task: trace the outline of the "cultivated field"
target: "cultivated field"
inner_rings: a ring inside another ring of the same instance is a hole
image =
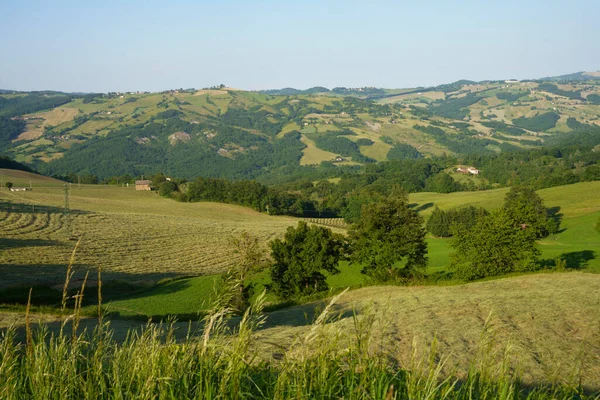
[[[64,278],[65,268],[75,244],[74,238],[81,238],[76,260],[79,277],[87,270],[102,267],[107,279],[121,279],[129,281],[152,281],[169,276],[212,274],[222,272],[236,261],[227,239],[246,231],[258,236],[264,244],[284,231],[286,227],[297,222],[292,218],[268,216],[243,207],[211,203],[179,203],[148,192],[136,192],[133,187],[83,186],[72,185],[69,198],[70,214],[64,214],[64,190],[62,186],[37,186],[34,182],[33,190],[25,192],[8,192],[5,187],[0,193],[0,228],[2,232],[0,260],[3,276],[0,286],[40,283],[60,283]]]

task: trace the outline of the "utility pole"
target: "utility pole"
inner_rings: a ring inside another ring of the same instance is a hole
[[[69,197],[70,191],[69,184],[65,182],[64,189],[64,206],[63,213],[65,220],[65,228],[69,239],[71,236],[71,222],[70,218]]]

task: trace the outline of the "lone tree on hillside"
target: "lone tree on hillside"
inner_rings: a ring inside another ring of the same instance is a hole
[[[480,217],[475,225],[469,228],[463,225],[458,225],[451,243],[455,251],[452,255],[452,267],[459,278],[470,280],[517,271],[527,271],[536,269],[540,253],[536,245],[536,230],[516,224],[515,225],[513,217],[508,210],[503,208],[489,215]]]
[[[270,274],[272,281],[272,289],[281,298],[288,299],[298,295],[307,295],[328,289],[325,275],[321,272],[326,271],[333,274],[339,273],[338,264],[346,252],[346,242],[342,235],[332,233],[330,229],[317,226],[309,226],[306,222],[300,221],[296,227],[288,227],[283,240],[275,239],[270,244],[272,257],[274,261],[271,267]]]
[[[7,181],[5,185],[9,190],[13,187],[13,183],[9,181],[8,182]]]
[[[239,312],[245,311],[249,304],[254,291],[254,283],[247,283],[247,279],[250,274],[261,270],[266,267],[265,250],[261,247],[258,237],[252,235],[245,231],[238,237],[230,237],[229,243],[237,257],[235,266],[222,275],[223,282],[235,282],[236,288],[231,295],[231,300],[230,305]]]
[[[524,186],[514,186],[506,195],[503,208],[506,210],[506,216],[512,220],[514,224],[526,229],[534,230],[536,238],[542,238],[547,236],[552,233],[556,232],[558,225],[554,219],[548,216],[548,210],[545,206],[540,196],[531,188]]]
[[[353,225],[349,233],[352,254],[351,258],[352,262],[363,266],[362,273],[380,281],[405,280],[421,276],[425,271],[427,263],[427,244],[424,239],[426,234],[422,217],[415,211],[409,208],[406,194],[396,194],[378,202],[364,205],[361,214],[360,220]]]

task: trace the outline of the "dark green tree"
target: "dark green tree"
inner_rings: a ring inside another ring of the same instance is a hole
[[[487,216],[479,218],[474,226],[468,228],[463,225],[458,225],[451,243],[455,251],[452,255],[452,267],[459,278],[470,280],[517,271],[524,271],[535,270],[540,252],[536,244],[536,232],[532,229],[515,224],[513,218],[506,209],[500,209]]]
[[[459,191],[463,188],[461,184],[457,182],[451,177],[445,173],[440,173],[427,179],[425,183],[425,191],[428,191],[440,193],[449,193]]]
[[[395,194],[378,202],[364,205],[361,214],[360,220],[353,225],[349,233],[352,254],[351,258],[352,263],[364,266],[361,272],[379,281],[397,280],[402,281],[421,276],[425,271],[427,263],[427,244],[424,239],[426,234],[422,217],[415,211],[409,208],[406,195]]]
[[[427,230],[433,235],[437,237],[447,237],[451,236],[450,227],[450,220],[446,212],[440,209],[436,206],[434,210],[428,220],[426,226]]]
[[[332,233],[330,229],[317,226],[309,226],[305,221],[300,221],[296,227],[288,227],[283,240],[275,239],[270,244],[273,261],[270,271],[272,282],[271,288],[280,298],[287,299],[300,295],[307,295],[328,289],[324,271],[334,274],[339,273],[338,264],[345,254],[346,250],[346,242],[342,235]]]
[[[514,225],[526,229],[533,230],[536,238],[543,238],[556,231],[558,227],[554,219],[548,217],[548,210],[545,206],[540,196],[531,188],[524,186],[515,186],[506,194],[503,208],[505,209],[507,217],[511,219]]]
[[[179,189],[177,183],[171,180],[165,180],[157,185],[158,187],[158,191],[159,195],[167,197],[169,197],[175,192]]]
[[[5,186],[10,190],[13,186],[13,183],[9,181],[7,181]]]

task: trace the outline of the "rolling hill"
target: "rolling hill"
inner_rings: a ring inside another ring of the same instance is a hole
[[[223,87],[201,90],[174,90],[158,93],[67,94],[54,92],[4,93],[0,96],[0,119],[0,153],[30,164],[46,174],[94,174],[102,178],[125,174],[138,175],[162,172],[185,178],[204,176],[235,178],[263,178],[266,182],[273,173],[291,174],[296,170],[325,162],[330,167],[346,168],[399,157],[482,154],[533,148],[571,136],[569,132],[600,129],[600,84],[594,75],[579,74],[580,79],[566,80],[459,82],[436,87],[409,89],[337,88],[286,89],[260,92],[249,92]]]

